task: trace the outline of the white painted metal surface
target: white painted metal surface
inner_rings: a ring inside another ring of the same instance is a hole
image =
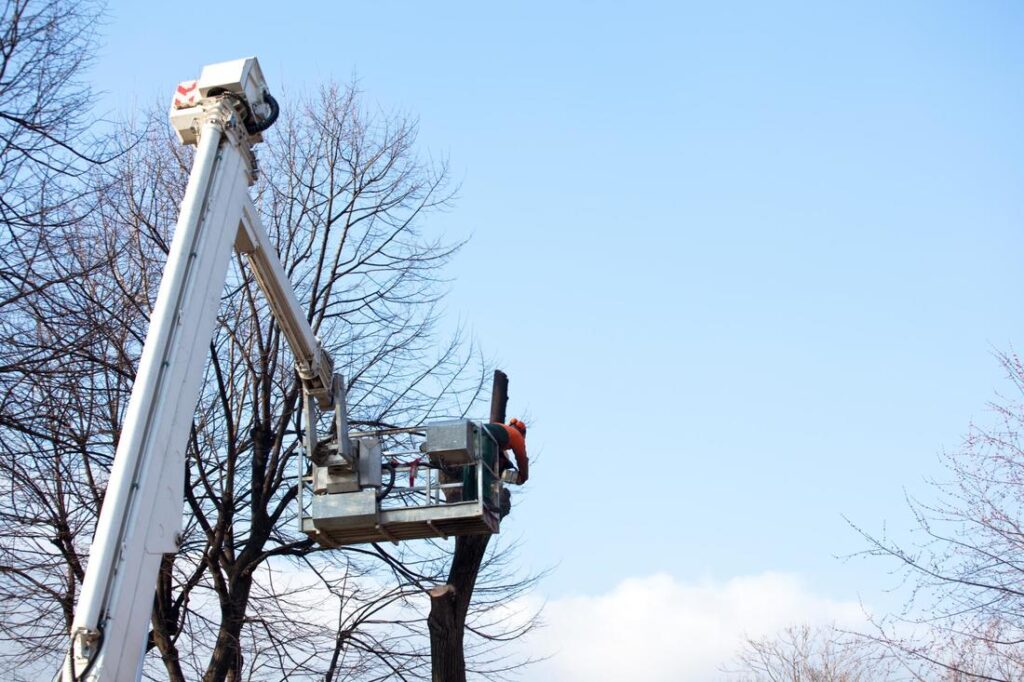
[[[98,525],[90,551],[90,559],[72,630],[80,673],[88,665],[91,680],[139,679],[161,554],[176,551],[182,518],[185,448],[193,416],[241,210],[234,198],[249,185],[249,160],[235,145],[226,142],[220,121],[209,121],[201,129],[199,147],[157,298]]]
[[[297,369],[308,391],[313,394],[322,409],[332,405],[333,362],[323,350],[307,320],[306,312],[298,300],[276,252],[247,193],[239,199],[239,205],[243,207],[241,227],[237,233],[236,246],[239,253],[244,254],[267,301],[295,357]]]
[[[172,110],[172,121],[183,140],[197,141],[198,148],[150,324],[90,554],[87,571],[72,627],[72,652],[63,672],[65,682],[80,680],[107,682],[139,679],[161,555],[176,551],[183,518],[185,451],[232,249],[237,240],[246,244],[250,261],[258,264],[260,282],[272,296],[271,304],[308,375],[324,378],[328,402],[332,383],[330,364],[313,335],[247,194],[254,168],[250,146],[260,135],[247,129],[240,116],[237,96],[201,100],[192,108]],[[238,82],[226,83],[248,95],[264,88],[258,65],[251,58],[203,72],[207,88],[216,87],[210,80],[221,72]]]
[[[241,59],[204,66],[198,81],[200,96],[206,97],[212,94],[214,90],[224,90],[244,96],[252,106],[262,101],[266,85],[262,71],[255,57]]]

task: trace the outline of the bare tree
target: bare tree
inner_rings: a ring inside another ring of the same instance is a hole
[[[1024,530],[1021,525],[1024,508],[1024,365],[1014,352],[998,356],[1013,390],[990,404],[997,421],[993,427],[972,425],[960,449],[941,455],[948,475],[943,481],[931,481],[937,497],[933,503],[907,498],[919,540],[911,545],[861,531],[869,543],[868,554],[891,560],[909,588],[909,598],[902,611],[879,622],[876,637],[924,675],[943,675],[944,679],[1019,680],[1024,674]]]
[[[79,224],[85,206],[81,200],[88,186],[84,175],[98,163],[108,161],[109,139],[92,134],[91,95],[83,79],[96,45],[95,29],[101,17],[102,5],[91,0],[6,0],[0,10],[0,427],[3,439],[0,449],[9,465],[5,483],[42,492],[55,484],[62,491],[49,497],[55,510],[64,505],[64,477],[69,473],[67,457],[83,445],[77,434],[56,428],[71,401],[78,401],[84,388],[77,380],[83,368],[68,360],[63,336],[51,336],[45,325],[38,324],[38,313],[48,288],[76,286],[81,275],[100,265],[94,258],[103,254],[90,243],[90,235]],[[53,534],[46,542],[66,549],[82,519],[62,509],[63,520],[33,512],[24,515],[38,525],[50,520]],[[48,459],[57,467],[53,475],[41,480],[18,456]],[[29,583],[40,580],[38,573],[22,574],[3,558],[0,575]],[[65,565],[50,565],[49,570],[74,573],[82,568],[69,554]],[[22,610],[30,621],[38,604],[26,595]],[[39,548],[5,543],[3,550],[34,552]],[[48,605],[70,610],[68,593]]]
[[[77,222],[76,200],[85,185],[78,181],[93,164],[110,158],[100,137],[90,134],[93,97],[82,77],[95,49],[95,29],[101,14],[101,6],[92,0],[5,0],[0,11],[0,309],[39,287],[66,280],[70,276],[53,254],[61,248],[62,229]]]
[[[426,541],[395,551],[376,546],[324,551],[295,530],[300,389],[283,339],[247,270],[237,263],[230,276],[187,451],[186,515],[189,520],[179,553],[165,557],[156,589],[147,675],[155,678],[221,680],[302,678],[347,679],[419,679],[430,664],[424,603],[426,590],[441,580],[449,549]],[[14,667],[33,660],[54,661],[66,645],[66,633],[147,322],[192,156],[164,133],[152,134],[97,174],[86,221],[70,249],[82,263],[103,263],[74,278],[19,301],[19,311],[37,332],[31,343],[9,348],[12,359],[61,349],[48,372],[33,374],[18,394],[35,400],[17,437],[1,442],[0,476],[8,493],[0,501],[6,532],[0,536],[0,628],[12,645],[3,652]],[[354,90],[331,87],[284,116],[263,150],[257,205],[316,331],[349,381],[349,411],[357,427],[414,426],[441,415],[465,415],[476,403],[486,372],[478,354],[459,337],[443,338],[435,332],[437,304],[444,290],[443,267],[458,246],[420,232],[424,216],[450,205],[446,166],[423,163],[415,153],[415,126],[400,117],[366,115]],[[505,555],[494,553],[484,565],[472,622],[479,643],[468,652],[475,668],[493,679],[517,665],[500,651],[501,640],[529,629],[533,620],[498,617],[509,596],[529,583],[511,573]]]
[[[108,219],[106,203],[97,202],[93,213],[80,209],[83,219],[65,229],[52,232],[62,240],[41,245],[41,253],[64,277],[34,280],[40,285],[6,303],[5,319],[15,319],[23,331],[2,336],[0,346],[7,370],[0,388],[0,478],[5,492],[0,508],[4,529],[0,539],[0,625],[7,644],[2,651],[15,670],[33,670],[33,665],[52,660],[67,644],[67,635],[94,528],[145,329],[150,283],[160,275],[146,241],[118,228]],[[128,172],[134,157],[125,157],[110,173]],[[81,201],[101,198],[98,193],[81,196]]]
[[[77,285],[79,276],[97,266],[93,258],[100,252],[78,228],[87,171],[108,158],[101,143],[90,132],[91,98],[82,78],[95,46],[95,28],[102,12],[99,4],[90,0],[7,0],[0,10],[0,459],[0,475],[9,512],[0,543],[0,582],[9,597],[3,606],[0,632],[5,638],[19,632],[28,651],[37,650],[56,637],[73,607],[75,590],[84,568],[73,548],[73,539],[91,520],[80,512],[78,480],[84,444],[82,434],[96,414],[79,408],[83,399],[94,409],[103,410],[89,394],[89,369],[66,355],[65,339],[37,321],[50,289]],[[24,498],[43,502],[38,505],[24,504]]]
[[[802,625],[787,628],[773,636],[746,640],[734,663],[727,671],[732,678],[753,682],[876,682],[895,679],[896,666],[883,649],[868,639],[842,631],[833,626],[817,626]]]

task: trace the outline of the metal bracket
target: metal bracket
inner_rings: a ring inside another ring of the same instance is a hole
[[[346,392],[343,376],[334,373],[331,384],[331,405],[334,409],[335,435],[333,442],[326,444],[319,443],[316,431],[316,424],[318,416],[315,394],[308,388],[304,389],[304,405],[303,416],[306,423],[306,449],[311,460],[318,466],[341,466],[349,468],[354,472],[357,466],[357,455],[349,435],[346,404]]]
[[[72,635],[72,650],[70,653],[70,663],[74,670],[87,667],[92,659],[96,654],[95,646],[100,640],[100,633],[96,630],[83,627],[74,628]]]
[[[338,443],[338,452],[350,465],[355,466],[355,459],[349,434],[346,400],[346,389],[343,375],[335,373],[332,379],[332,400],[335,413],[335,424]]]

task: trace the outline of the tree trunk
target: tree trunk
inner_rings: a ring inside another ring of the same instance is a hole
[[[212,656],[202,682],[229,682],[242,679],[244,656],[240,643],[241,635],[245,620],[258,557],[270,536],[273,525],[266,512],[266,506],[262,498],[267,462],[273,443],[273,430],[261,419],[252,429],[252,458],[249,495],[250,517],[249,539],[242,550],[227,569],[226,583],[221,598],[221,623]]]
[[[492,385],[492,394],[490,410],[490,421],[497,423],[504,423],[506,419],[506,413],[508,398],[508,389],[509,381],[507,375],[500,370],[495,370]]]
[[[243,665],[243,655],[240,645],[240,637],[245,618],[246,608],[252,583],[251,574],[238,577],[231,589],[227,602],[221,604],[221,624],[210,662],[203,678],[203,682],[223,682],[230,679],[238,679]]]
[[[173,553],[163,557],[161,562],[152,616],[152,644],[158,648],[170,682],[186,682],[181,666],[179,654],[175,642],[178,626],[178,613],[173,604],[172,581]]]
[[[432,682],[466,682],[466,671],[464,649],[465,621],[479,569],[485,555],[491,535],[456,536],[452,563],[447,584],[430,589],[431,606],[428,621],[431,645]],[[508,377],[501,371],[495,369],[492,390],[490,421],[501,423],[505,421],[508,396]]]

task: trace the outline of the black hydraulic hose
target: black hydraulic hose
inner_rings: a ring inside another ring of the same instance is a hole
[[[238,104],[242,111],[244,125],[248,134],[253,135],[263,132],[273,125],[279,117],[280,109],[278,102],[265,90],[263,94],[264,101],[268,104],[271,110],[269,115],[261,121],[256,121],[255,114],[246,99],[242,95],[220,88],[211,88],[207,96],[223,96],[229,98]]]
[[[101,625],[98,629],[98,637],[93,647],[93,654],[80,674],[75,674],[74,653],[74,641],[72,638],[72,644],[69,652],[70,662],[70,676],[74,682],[79,682],[84,679],[92,669],[98,658],[99,651],[104,642],[104,631]]]
[[[383,490],[376,495],[377,500],[379,501],[385,498],[393,489],[396,477],[396,466],[394,461],[389,461],[384,466],[390,470],[390,477],[388,483]]]
[[[276,100],[271,96],[269,92],[263,92],[264,101],[270,106],[271,112],[266,118],[259,122],[254,122],[250,123],[247,119],[246,127],[248,134],[255,134],[263,132],[273,125],[278,119],[280,112],[280,107]]]

